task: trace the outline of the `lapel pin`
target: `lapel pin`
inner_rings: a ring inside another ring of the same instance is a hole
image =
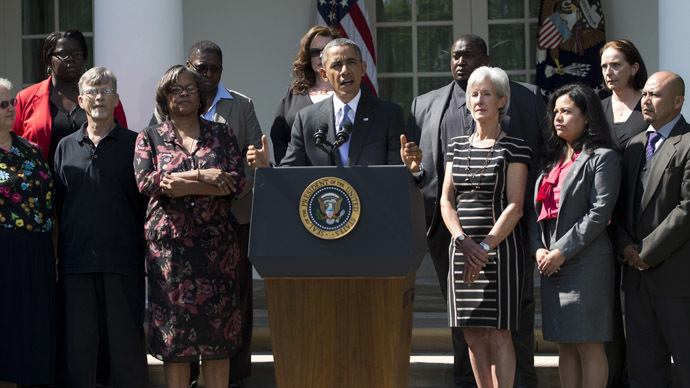
[[[368,117],[364,117],[366,118],[362,118],[364,119],[362,120],[366,122],[370,120],[369,119]]]

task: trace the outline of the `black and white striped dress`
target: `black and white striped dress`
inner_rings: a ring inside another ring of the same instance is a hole
[[[513,330],[518,328],[524,261],[520,228],[518,224],[510,235],[489,253],[490,262],[481,270],[476,281],[470,287],[462,282],[465,259],[460,249],[455,249],[452,242],[450,246],[450,269],[448,279],[448,300],[449,322],[451,327],[467,326],[484,327]],[[508,164],[513,163],[524,163],[531,166],[531,150],[522,139],[506,136],[499,140],[494,147],[493,155],[490,147],[482,148],[470,147],[469,136],[459,136],[450,140],[445,162],[452,161],[453,182],[456,198],[457,213],[463,230],[477,243],[481,242],[490,231],[508,204],[506,193]],[[482,167],[486,164],[483,175],[479,177]],[[487,158],[491,153],[491,157],[487,163]]]

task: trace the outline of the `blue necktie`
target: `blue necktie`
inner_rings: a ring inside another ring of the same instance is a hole
[[[655,147],[657,142],[662,138],[662,135],[660,134],[656,131],[651,131],[647,133],[648,139],[648,140],[645,151],[646,160],[649,160],[651,158],[655,151]]]
[[[338,149],[341,161],[343,166],[348,166],[349,147],[352,133],[347,142],[341,145]],[[340,110],[341,114],[342,113],[336,128],[336,134],[341,128],[343,123],[347,121],[351,121],[349,117],[349,113],[352,109],[346,103]]]

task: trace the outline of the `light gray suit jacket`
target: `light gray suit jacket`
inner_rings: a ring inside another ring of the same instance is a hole
[[[530,216],[528,226],[531,254],[542,248],[552,250],[557,249],[569,260],[575,259],[579,256],[590,256],[614,253],[606,228],[613,214],[620,185],[620,158],[615,150],[600,148],[591,153],[584,151],[575,160],[562,183],[556,225],[556,240],[547,246],[543,221],[537,224],[536,220],[541,209],[541,202],[536,200],[540,185],[545,175],[539,175],[534,190],[534,211]]]
[[[690,272],[690,126],[682,116],[659,149],[649,172],[646,188],[641,196],[636,220],[634,220],[635,192],[647,139],[644,131],[631,139],[624,153],[620,203],[617,209],[615,226],[617,246],[621,252],[627,245],[638,244],[639,255],[651,268],[645,271],[639,271],[626,265],[624,271],[623,286],[625,291],[633,291],[638,289],[641,277],[646,276],[651,293],[658,296],[671,297],[690,297],[690,282],[687,277]]]
[[[248,97],[238,92],[232,90],[228,90],[234,99],[222,99],[218,101],[213,119],[214,121],[227,124],[233,131],[237,137],[238,145],[243,155],[244,167],[247,178],[247,182],[242,192],[236,196],[232,203],[232,210],[235,217],[240,224],[246,224],[250,222],[251,214],[253,182],[254,176],[254,170],[248,166],[245,156],[249,146],[261,147],[261,140],[262,132],[257,118],[255,112],[252,100]]]

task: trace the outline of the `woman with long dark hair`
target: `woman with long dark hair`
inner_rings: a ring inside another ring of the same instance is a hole
[[[620,159],[614,147],[599,99],[590,87],[578,83],[561,87],[551,95],[547,109],[550,124],[541,174],[535,186],[535,221],[528,224],[531,247],[542,275],[541,288],[543,332],[545,340],[558,343],[560,380],[563,387],[606,387],[608,368],[604,344],[612,338],[614,259],[613,247],[606,229],[612,215],[620,185]]]
[[[321,26],[314,26],[300,39],[300,48],[293,65],[292,75],[294,79],[278,106],[271,129],[270,134],[273,145],[275,163],[279,164],[285,155],[290,138],[292,126],[296,115],[299,110],[330,97],[333,93],[333,89],[329,82],[319,75],[319,70],[322,66],[320,54],[324,47],[332,40],[340,37],[339,33],[333,27]]]

